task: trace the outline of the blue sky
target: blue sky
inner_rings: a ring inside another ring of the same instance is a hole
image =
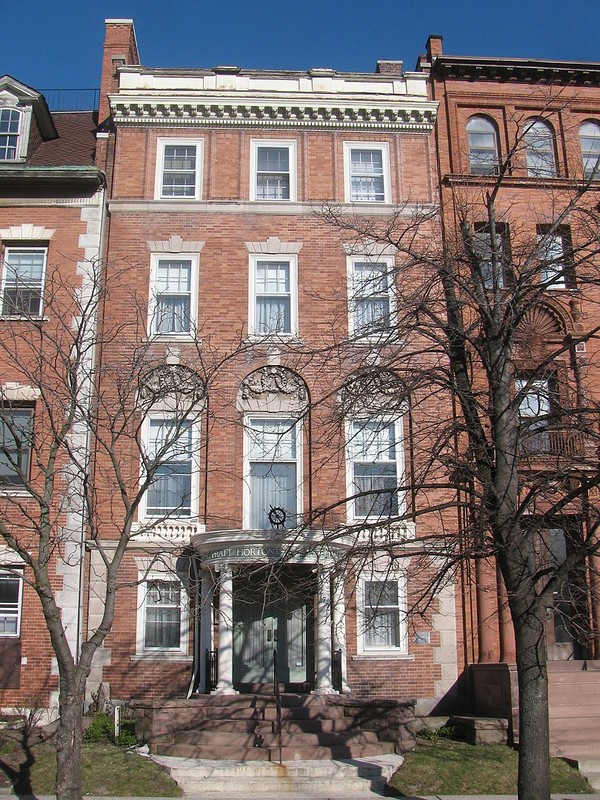
[[[2,11],[2,40],[0,74],[7,73],[37,89],[68,88],[94,88],[98,87],[105,18],[134,18],[142,63],[149,67],[210,67],[220,64],[235,64],[246,68],[305,69],[324,66],[344,71],[374,71],[376,59],[403,59],[406,68],[412,69],[430,33],[443,34],[445,54],[534,57],[564,60],[600,61],[599,0],[506,0],[432,0],[418,3],[405,0],[380,0],[370,3],[360,0],[245,0],[213,1],[191,0],[107,0],[95,3],[88,0],[18,0],[0,0]]]

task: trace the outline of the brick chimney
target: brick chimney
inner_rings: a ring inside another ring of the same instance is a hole
[[[118,75],[117,70],[119,66],[128,65],[140,65],[133,19],[105,19],[106,30],[103,54],[103,58],[99,104],[99,123],[104,122],[109,115],[109,107],[107,95],[118,90]]]

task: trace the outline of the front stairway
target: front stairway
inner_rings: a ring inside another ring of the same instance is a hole
[[[281,694],[281,743],[277,731],[277,707],[275,696],[254,694],[231,696],[202,696],[185,702],[168,701],[160,706],[147,707],[146,714],[138,715],[137,733],[149,747],[151,754],[197,759],[211,759],[239,761],[287,761],[330,759],[350,759],[394,753],[395,746],[393,741],[380,741],[375,730],[364,730],[356,716],[346,715],[344,702],[337,704],[333,698],[308,695]]]
[[[548,661],[550,734],[551,755],[566,758],[577,763],[580,770],[588,778],[594,789],[600,789],[600,661]]]

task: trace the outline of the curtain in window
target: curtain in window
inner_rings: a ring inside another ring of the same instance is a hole
[[[155,289],[157,294],[155,316],[155,332],[160,333],[178,333],[191,332],[191,293],[192,263],[188,260],[160,260],[157,265],[155,283]]]
[[[287,516],[285,523],[286,527],[294,527],[297,522],[297,491],[296,434],[295,421],[288,419],[261,420],[256,419],[251,421],[251,426],[248,432],[249,438],[250,482],[250,527],[257,529],[270,529],[272,525],[268,518],[269,510],[274,507],[284,508]]]
[[[21,579],[18,576],[6,573],[0,573],[0,635],[15,636],[18,632],[20,583]]]
[[[164,152],[162,186],[162,196],[167,197],[194,197],[196,189],[196,145],[165,145]]]
[[[178,516],[189,516],[191,512],[192,462],[192,427],[190,422],[178,422],[173,419],[151,419],[150,424],[149,456],[154,462],[155,470],[152,482],[147,493],[147,515],[152,516],[165,516],[173,512]]]
[[[354,492],[358,495],[354,502],[354,516],[379,518],[392,516],[398,513],[398,482],[395,433],[395,424],[378,421],[353,422],[352,431],[353,469]]]
[[[258,261],[256,265],[256,302],[255,329],[257,333],[291,333],[290,263],[284,262]]]
[[[181,639],[181,588],[179,584],[173,581],[152,581],[147,584],[145,631],[145,648],[179,648]]]
[[[398,585],[397,581],[366,581],[364,587],[364,638],[366,647],[376,649],[400,647],[400,619]]]
[[[353,149],[350,156],[351,186],[351,200],[370,202],[381,202],[385,200],[383,169],[383,158],[382,151],[378,149],[371,150],[361,149]]]
[[[18,315],[35,316],[39,315],[41,307],[41,298],[46,250],[25,249],[21,250],[9,249],[5,259],[5,271],[2,315]]]
[[[290,198],[289,189],[290,184],[289,177],[289,151],[287,147],[282,148],[272,147],[257,147],[256,199],[283,200]]]

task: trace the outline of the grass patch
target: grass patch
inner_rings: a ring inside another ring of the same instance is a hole
[[[517,753],[506,745],[487,745],[473,746],[466,743],[440,739],[432,743],[420,740],[415,750],[406,754],[404,763],[392,778],[391,785],[404,796],[419,794],[517,794]],[[589,793],[593,791],[585,778],[576,770],[560,759],[551,759],[551,792],[556,793]]]
[[[134,752],[105,743],[82,743],[82,794],[106,796],[122,796],[180,797],[182,792],[166,771],[158,765]],[[29,747],[31,764],[27,766],[26,762],[27,756],[17,739],[0,731],[0,789],[14,786],[17,791],[38,794],[53,794],[55,781],[55,748],[51,741],[35,743]]]

